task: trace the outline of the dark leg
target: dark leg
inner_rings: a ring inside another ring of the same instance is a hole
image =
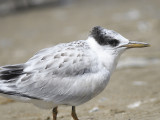
[[[53,120],[57,120],[57,116],[58,110],[57,112],[58,107],[54,107],[56,108],[53,108],[52,112],[53,118]]]
[[[75,106],[72,106],[72,110],[71,114],[74,120],[78,120],[78,118],[76,114]]]

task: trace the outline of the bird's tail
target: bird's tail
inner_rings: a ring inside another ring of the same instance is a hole
[[[2,80],[6,82],[11,82],[12,81],[17,77],[23,74],[23,68],[24,70],[23,64],[17,64],[15,65],[9,65],[0,67],[0,80]]]
[[[23,101],[27,101],[33,99],[37,99],[35,100],[40,99],[33,96],[28,95],[24,93],[23,93],[19,90],[18,83],[21,78],[22,75],[27,73],[24,72],[24,64],[17,64],[15,65],[9,65],[0,67],[0,94],[6,97],[8,97],[12,99]]]
[[[20,75],[24,74],[23,69],[24,69],[24,65],[22,64],[15,64],[17,65],[13,65],[1,66],[0,69],[0,94],[6,96],[4,97],[9,97],[13,98],[17,93],[16,92],[16,83],[18,79],[20,76]]]

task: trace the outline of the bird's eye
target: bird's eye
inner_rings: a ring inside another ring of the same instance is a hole
[[[109,45],[113,46],[114,47],[118,45],[119,43],[119,41],[115,39],[112,39],[108,41]]]

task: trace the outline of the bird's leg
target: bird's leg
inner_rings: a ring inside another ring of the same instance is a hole
[[[56,108],[53,108],[52,113],[53,116],[53,120],[57,120],[57,116],[58,110],[57,111],[58,107],[54,107]]]
[[[78,118],[76,114],[75,106],[72,106],[72,110],[71,114],[74,120],[78,120]]]

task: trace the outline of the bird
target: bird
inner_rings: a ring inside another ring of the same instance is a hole
[[[16,100],[23,102],[31,103],[41,108],[48,109],[52,109],[52,114],[53,120],[57,120],[58,106],[63,105],[72,106],[71,115],[74,120],[79,120],[76,113],[76,107],[90,100],[96,96],[104,90],[112,74],[116,67],[119,58],[124,51],[131,48],[136,48],[149,47],[150,45],[144,42],[132,41],[124,37],[120,34],[112,30],[107,29],[100,26],[94,26],[91,30],[86,40],[80,40],[74,41],[67,43],[61,43],[52,47],[43,49],[38,52],[25,63],[9,65],[1,66],[0,69],[0,95]]]

